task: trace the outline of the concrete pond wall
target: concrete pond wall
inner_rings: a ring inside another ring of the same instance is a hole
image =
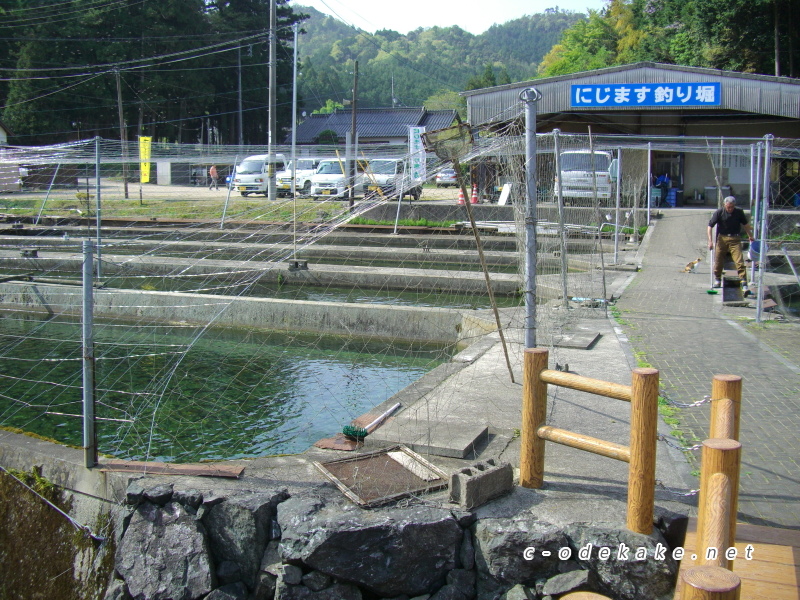
[[[94,314],[98,317],[111,317],[123,319],[144,319],[162,323],[213,323],[218,326],[243,327],[274,331],[306,332],[367,338],[395,339],[405,341],[443,343],[469,342],[478,335],[494,329],[494,325],[488,325],[476,312],[432,307],[397,306],[354,303],[318,302],[247,297],[217,296],[190,293],[103,289],[94,291]],[[0,283],[0,305],[33,312],[51,314],[81,314],[81,287],[31,282]]]

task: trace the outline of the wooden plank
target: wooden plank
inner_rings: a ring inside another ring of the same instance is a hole
[[[800,600],[800,540],[800,531],[780,529],[739,523],[737,527],[737,539],[735,545],[739,556],[733,563],[733,571],[742,579],[741,600]],[[684,546],[686,557],[681,561],[680,570],[687,569],[697,563],[692,558],[692,554],[696,553],[696,520],[691,518]],[[744,557],[745,547],[752,546],[752,560],[747,561]],[[679,587],[674,596],[674,600],[680,600],[681,595]]]
[[[211,477],[234,478],[240,477],[246,467],[220,463],[182,464],[173,464],[156,462],[130,461],[107,459],[98,464],[99,470],[105,472],[127,472],[157,475],[178,475]]]
[[[800,530],[781,529],[763,526],[747,524],[738,524],[737,529],[736,541],[746,541],[787,546],[791,546],[800,549]]]

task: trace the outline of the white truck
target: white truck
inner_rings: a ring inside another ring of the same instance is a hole
[[[233,189],[240,192],[242,196],[246,197],[250,194],[262,194],[268,197],[269,171],[269,166],[267,161],[268,155],[255,155],[247,157],[237,165],[232,182]],[[272,157],[273,169],[277,172],[285,169],[285,159],[283,154],[277,154]]]
[[[348,196],[348,176],[345,172],[347,168],[345,160],[327,159],[320,162],[316,172],[311,178],[310,196],[316,198],[332,197],[341,199]],[[356,178],[354,186],[354,196],[363,195],[365,178],[364,173],[364,161],[357,161]]]
[[[422,183],[418,181],[412,181],[408,173],[405,159],[370,159],[367,170],[367,193],[380,194],[387,197],[395,197],[402,192],[402,196],[410,195],[415,201],[419,199],[422,193]]]
[[[559,172],[556,176],[554,190],[557,198],[559,181],[561,185],[561,193],[565,204],[591,204],[595,196],[595,185],[598,201],[609,200],[612,196],[612,184],[617,178],[617,160],[613,158],[610,152],[603,151],[576,150],[560,152],[559,157]]]
[[[311,191],[311,178],[315,173],[322,159],[314,158],[298,157],[295,171],[296,183],[296,191],[303,196],[309,196]],[[292,190],[292,179],[293,161],[289,160],[285,169],[277,173],[276,177],[278,196],[291,196]]]

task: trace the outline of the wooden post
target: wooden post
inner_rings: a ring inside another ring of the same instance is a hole
[[[728,561],[726,557],[726,551],[730,546],[729,542],[730,514],[731,482],[727,475],[723,473],[715,473],[710,477],[708,489],[708,500],[705,505],[707,512],[705,516],[705,524],[702,538],[698,538],[698,564],[728,568]],[[709,554],[710,549],[714,549],[715,554]]]
[[[560,597],[563,600],[610,600],[608,596],[601,595],[593,592],[583,591],[579,591],[577,592],[572,592]]]
[[[543,484],[545,448],[545,440],[537,436],[537,429],[545,424],[547,408],[547,384],[542,381],[539,375],[548,366],[549,350],[537,348],[527,348],[524,355],[522,423],[521,432],[520,465],[520,485],[529,488],[541,488]]]
[[[630,454],[627,508],[627,528],[634,532],[648,535],[652,533],[654,508],[658,406],[659,372],[655,369],[638,368],[633,370],[632,381]]]
[[[711,425],[710,438],[726,438],[739,440],[739,429],[741,405],[742,377],[734,375],[715,375],[712,380],[711,405]]]
[[[738,406],[740,405],[729,398],[712,399],[711,410],[711,418],[709,436],[711,438],[733,439],[736,440],[738,436]]]
[[[728,502],[729,509],[728,528],[728,538],[723,544],[726,548],[734,545],[738,504],[738,483],[738,476],[741,458],[741,445],[737,440],[712,438],[704,441],[702,445],[701,472],[697,527],[697,540],[702,541],[706,540],[710,534],[705,531],[710,525],[711,506],[712,500],[710,491],[712,476],[717,473],[723,473],[730,482],[730,494]]]
[[[741,579],[736,574],[720,567],[708,566],[697,566],[681,571],[681,600],[738,600],[740,596]]]

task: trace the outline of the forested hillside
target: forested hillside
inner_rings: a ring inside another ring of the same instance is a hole
[[[264,0],[160,0],[156,2],[109,2],[105,0],[17,0],[0,5],[0,118],[12,132],[12,144],[52,143],[96,136],[120,138],[120,107],[129,139],[148,134],[161,141],[266,144],[269,3]],[[291,123],[292,69],[292,23],[301,23],[299,93],[302,111],[309,112],[342,104],[351,98],[355,60],[359,66],[358,102],[361,107],[412,106],[464,109],[460,91],[640,61],[650,61],[796,77],[800,66],[800,32],[793,24],[800,11],[797,0],[610,0],[603,11],[586,15],[551,9],[494,26],[477,36],[455,26],[422,28],[404,34],[386,29],[369,35],[311,9],[278,0],[277,96],[278,140]],[[239,128],[240,104],[243,127]]]
[[[796,77],[800,68],[800,36],[795,21],[800,15],[800,4],[795,0],[612,0],[602,14],[592,14],[566,31],[562,40],[546,56],[540,67],[541,75],[556,75],[642,61],[649,61],[775,75]]]
[[[406,106],[426,105],[430,108],[455,107],[460,100],[456,92],[468,89],[535,78],[540,61],[561,36],[565,29],[586,18],[580,14],[549,8],[545,13],[525,16],[501,25],[493,25],[487,32],[476,36],[456,26],[423,28],[404,34],[389,30],[377,31],[374,35],[354,29],[311,8],[297,7],[311,18],[302,25],[306,33],[300,38],[299,53],[302,60],[301,94],[308,109],[313,110],[325,105],[327,99],[337,102],[350,98],[353,82],[353,63],[359,61],[359,105],[374,107],[397,105]]]

